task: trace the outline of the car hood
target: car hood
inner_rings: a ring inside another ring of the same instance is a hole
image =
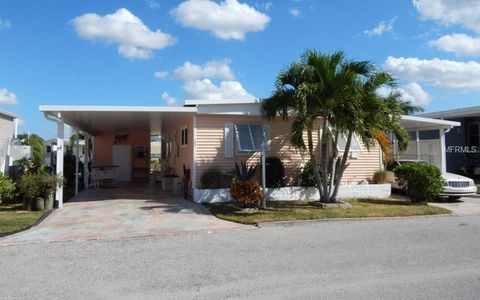
[[[443,173],[442,176],[446,181],[473,181],[473,180],[467,177],[460,175],[452,173],[450,173],[446,172],[448,173]]]

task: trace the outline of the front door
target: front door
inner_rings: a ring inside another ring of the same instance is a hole
[[[113,165],[118,166],[117,171],[117,175],[118,181],[123,182],[127,182],[131,181],[131,145],[113,145],[113,160],[112,158]]]

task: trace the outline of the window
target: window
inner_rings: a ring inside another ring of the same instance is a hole
[[[351,158],[358,158],[358,157],[362,151],[362,147],[359,140],[355,134],[354,134],[351,141],[350,147],[349,154]],[[332,154],[333,140],[333,129],[329,126],[328,130],[329,130],[328,142],[322,141],[322,150],[323,154]],[[345,150],[347,140],[347,136],[345,133],[341,132],[338,137],[337,144],[337,150],[341,156]],[[321,139],[322,133],[322,129],[320,129],[319,135]]]
[[[188,144],[188,129],[185,125],[183,128],[182,126],[181,133],[181,145],[183,146]]]
[[[343,132],[339,134],[337,144],[337,150],[340,152],[344,152],[345,150],[346,145],[347,141],[347,137],[345,133],[344,134]],[[362,148],[358,139],[355,134],[354,134],[351,141],[350,148],[350,152],[361,152],[362,150]]]
[[[475,146],[480,146],[480,131],[479,126],[480,128],[480,123],[473,123],[468,126],[468,144],[470,147]]]
[[[237,151],[242,152],[257,152],[262,151],[262,145],[268,146],[268,137],[266,128],[260,124],[235,124],[235,129],[237,144]]]

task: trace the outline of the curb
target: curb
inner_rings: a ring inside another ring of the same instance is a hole
[[[14,234],[31,229],[32,228],[39,225],[42,222],[51,214],[53,213],[55,209],[51,209],[45,213],[33,224],[21,229],[9,232],[4,233],[0,233],[0,238],[6,237],[6,236]]]
[[[413,216],[391,217],[372,217],[350,218],[338,218],[318,219],[300,220],[284,221],[280,221],[264,222],[255,224],[255,226],[259,228],[280,227],[310,225],[318,223],[331,222],[337,222],[360,221],[387,220],[415,219],[422,218],[427,218],[450,217],[462,217],[461,215],[443,214],[439,214],[437,215],[423,215]]]

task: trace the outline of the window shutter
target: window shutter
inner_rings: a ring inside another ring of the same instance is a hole
[[[234,152],[234,124],[232,123],[225,123],[224,132],[224,152],[225,158],[233,158]]]

